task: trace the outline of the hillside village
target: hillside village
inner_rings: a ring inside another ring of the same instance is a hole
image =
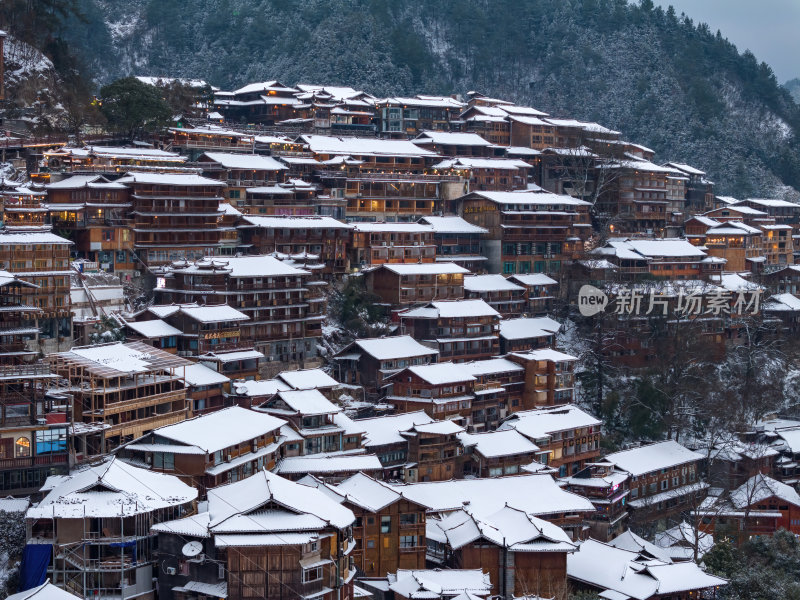
[[[130,139],[44,140],[9,130],[0,141],[7,168],[0,187],[0,488],[0,510],[25,523],[19,598],[57,598],[407,600],[549,599],[676,600],[717,597],[729,582],[706,569],[703,559],[718,543],[736,545],[783,530],[800,535],[800,415],[794,412],[800,296],[800,205],[780,199],[719,196],[701,168],[677,162],[655,163],[653,151],[602,125],[549,114],[471,90],[460,96],[379,97],[347,87],[266,81],[201,96],[166,128]],[[175,83],[155,76],[137,80],[157,88]]]

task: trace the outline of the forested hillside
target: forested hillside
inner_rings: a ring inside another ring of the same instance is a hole
[[[758,63],[751,53],[742,54],[722,36],[649,2],[629,5],[623,0],[425,0],[133,0],[77,0],[84,17],[70,21],[66,36],[100,82],[131,74],[201,77],[226,89],[250,81],[276,78],[288,84],[303,82],[350,85],[380,95],[426,93],[439,94],[462,93],[472,89],[526,103],[553,114],[593,120],[622,131],[629,138],[655,148],[659,158],[685,161],[707,170],[721,192],[739,196],[787,193],[781,183],[800,189],[800,110],[766,65]]]

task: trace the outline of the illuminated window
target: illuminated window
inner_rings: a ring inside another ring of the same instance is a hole
[[[15,445],[15,457],[27,457],[31,456],[31,444],[29,438],[21,437],[16,440]]]

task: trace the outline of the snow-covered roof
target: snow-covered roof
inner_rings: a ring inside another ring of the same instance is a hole
[[[418,425],[433,423],[434,419],[422,411],[405,413],[350,421],[353,427],[364,432],[364,447],[378,446],[405,442],[407,438],[401,437],[400,432],[407,431]],[[340,423],[338,414],[335,422]]]
[[[792,208],[796,210],[800,210],[800,204],[784,200],[778,199],[749,198],[748,198],[742,202],[748,202],[769,208]]]
[[[535,516],[575,512],[594,512],[595,508],[589,500],[578,495],[566,491],[549,475],[520,475],[516,476],[443,481],[393,485],[394,489],[410,500],[427,507],[432,512],[446,512],[463,508],[466,504],[472,514],[481,516],[494,513],[507,505]]]
[[[49,579],[43,584],[18,593],[7,595],[6,600],[76,600],[76,596],[52,584]],[[0,31],[0,38],[5,37],[5,32]]]
[[[298,390],[315,389],[339,386],[339,382],[320,369],[303,369],[305,370],[285,371],[281,372],[278,377],[287,383],[292,388]]]
[[[370,156],[432,157],[437,157],[436,153],[425,149],[407,140],[395,140],[371,138],[345,137],[339,137],[319,135],[304,135],[300,137],[308,146],[310,151],[316,154],[335,155]]]
[[[231,518],[240,515],[245,516],[251,531],[254,526],[252,513],[269,505],[274,505],[296,515],[309,515],[340,529],[346,528],[356,520],[352,512],[319,490],[290,481],[276,474],[264,470],[238,482],[213,488],[208,491],[209,529],[214,531]],[[266,531],[284,530],[288,527],[296,527],[296,519],[282,517],[283,526],[268,522],[263,526]]]
[[[374,454],[315,454],[310,455],[286,457],[280,460],[276,469],[278,474],[298,474],[302,473],[313,474],[349,473],[371,471],[381,471],[383,467],[379,459]]]
[[[581,428],[599,426],[601,421],[574,405],[565,405],[561,406],[551,407],[515,412],[500,426],[500,430],[514,429],[530,439],[539,439],[547,437],[553,433]]]
[[[411,233],[427,233],[431,231],[431,227],[415,223],[409,223],[357,222],[350,222],[355,232],[388,232]]]
[[[480,516],[474,514],[466,507],[441,519],[428,519],[427,529],[432,539],[443,538],[452,549],[457,550],[480,539],[488,541],[513,552],[572,552],[576,547],[567,534],[558,526],[520,510],[506,506],[494,513]]]
[[[258,216],[244,215],[243,220],[253,226],[270,229],[353,229],[352,225],[347,224],[327,216]]]
[[[245,360],[259,360],[265,358],[264,354],[256,350],[235,350],[233,351],[209,351],[199,356],[198,359],[213,362],[227,363]]]
[[[655,596],[661,596],[709,588],[727,584],[727,580],[705,573],[695,562],[669,563],[654,559],[647,561],[640,560],[639,553],[618,548],[590,539],[580,543],[578,551],[567,556],[567,574],[569,578],[588,584],[603,591],[610,590],[622,594],[627,598],[637,600],[646,600]]]
[[[272,80],[268,81],[248,84],[231,92],[235,95],[272,91],[276,91],[292,93],[296,93],[298,89],[286,86],[277,80]]]
[[[555,194],[550,192],[528,191],[522,192],[494,191],[476,191],[470,193],[477,195],[497,204],[505,206],[510,205],[553,206],[589,206],[588,202],[570,197],[572,196]]]
[[[784,293],[771,296],[763,305],[763,310],[769,312],[795,312],[800,311],[800,299],[789,293]]]
[[[466,291],[474,292],[478,293],[482,292],[505,291],[524,291],[524,288],[511,282],[504,276],[500,274],[486,274],[482,275],[473,275],[464,277],[464,287]]]
[[[48,518],[81,518],[89,517],[108,518],[141,514],[188,503],[197,498],[197,490],[185,484],[177,477],[132,466],[116,458],[112,458],[100,464],[77,470],[59,479],[57,484],[47,494],[36,507],[31,507],[26,514],[27,519]]]
[[[422,131],[412,142],[419,144],[434,144],[448,146],[480,146],[484,147],[492,145],[491,143],[475,133],[452,132],[432,131]]]
[[[308,271],[293,267],[271,256],[254,256],[218,257],[199,260],[184,267],[172,267],[177,272],[189,274],[207,272],[210,266],[222,270],[228,270],[231,278],[245,277],[303,276],[311,274]]]
[[[134,321],[126,322],[126,326],[146,338],[155,338],[179,335],[183,332],[160,319],[145,321]]]
[[[194,387],[216,385],[228,383],[230,379],[224,375],[199,363],[184,367],[184,379],[187,385]]]
[[[218,163],[225,168],[230,169],[236,169],[260,171],[275,171],[286,170],[287,167],[273,158],[268,156],[252,154],[211,152],[206,152],[203,156],[207,157],[213,162]],[[201,164],[207,162],[200,160]]]
[[[219,305],[187,306],[182,306],[180,312],[194,320],[203,323],[216,323],[236,321],[245,321],[251,319],[248,315],[226,304]]]
[[[435,233],[446,234],[487,234],[488,230],[468,222],[461,217],[457,216],[427,216],[420,219],[420,222],[429,225]]]
[[[398,336],[355,340],[354,345],[359,349],[376,359],[382,361],[413,357],[437,355],[438,351],[431,348],[420,343],[410,336],[406,335]]]
[[[47,231],[11,231],[7,230],[0,230],[0,245],[30,245],[34,244],[43,245],[51,244],[58,245],[72,245],[74,242]]]
[[[500,321],[500,337],[511,340],[546,337],[554,335],[560,330],[561,325],[556,321],[548,317],[538,317],[534,318],[521,318],[505,319]]]
[[[642,260],[665,257],[693,257],[702,258],[706,256],[705,252],[684,239],[655,239],[651,240],[635,239],[609,241],[607,247],[602,250],[613,248],[617,257],[624,259]]]
[[[450,300],[434,301],[420,308],[410,309],[400,314],[402,318],[465,318],[495,316],[500,314],[482,299],[466,299],[464,300]]]
[[[464,447],[474,447],[475,451],[487,459],[536,452],[540,448],[514,429],[509,429],[482,433],[459,433],[458,437]]]
[[[614,464],[619,468],[636,476],[642,475],[663,469],[670,469],[683,464],[703,460],[703,455],[688,449],[673,440],[668,440],[610,454],[605,457],[606,461]]]
[[[607,543],[616,548],[638,553],[643,560],[655,558],[666,563],[672,563],[672,559],[666,551],[629,530],[626,530]]]
[[[535,274],[519,274],[511,276],[508,278],[527,286],[534,286],[541,285],[545,286],[552,285],[558,285],[557,281],[546,275],[541,273]]]
[[[706,174],[706,172],[695,168],[689,165],[675,162],[668,162],[665,166],[674,168],[685,173],[692,175],[696,175],[701,176]]]
[[[290,407],[294,411],[302,415],[318,415],[331,414],[340,412],[340,408],[332,403],[316,389],[309,389],[307,390],[288,390],[278,392],[277,396]]]
[[[72,355],[109,373],[109,376],[119,376],[123,374],[142,373],[161,369],[159,363],[165,358],[169,358],[174,362],[174,366],[184,366],[190,363],[184,359],[172,355],[156,348],[151,348],[142,343],[131,343],[125,344],[120,342],[94,346],[76,347],[67,352],[62,353],[59,355],[68,358]]]
[[[401,495],[389,486],[363,473],[357,473],[343,481],[334,488],[336,492],[343,495],[343,499],[372,512],[377,512],[400,499]]]
[[[491,592],[492,586],[489,573],[485,573],[480,569],[466,570],[462,569],[407,570],[399,569],[395,574],[388,573],[389,589],[399,596],[413,600],[430,600],[455,597],[467,592],[480,597],[488,596]]]
[[[446,159],[433,165],[432,168],[438,170],[453,169],[457,170],[488,169],[516,171],[520,169],[529,169],[533,167],[528,163],[517,159],[458,157]]]
[[[664,531],[655,534],[654,541],[655,546],[662,548],[673,561],[679,561],[694,560],[694,547],[697,546],[697,559],[702,558],[714,545],[714,538],[712,534],[700,531],[683,521],[677,525]]]
[[[559,362],[567,362],[578,361],[577,357],[549,348],[543,348],[522,352],[515,352],[513,355],[529,360]]]
[[[381,267],[399,275],[429,275],[452,274],[469,274],[470,271],[454,263],[419,263],[417,264],[383,264]]]
[[[30,505],[30,500],[27,498],[14,498],[9,496],[4,498],[0,498],[0,512],[13,513],[24,513]]]
[[[254,439],[276,430],[286,423],[284,420],[266,414],[236,406],[232,406],[171,425],[154,430],[154,435],[184,444],[198,447],[208,454]]]
[[[432,385],[442,385],[461,382],[474,381],[476,378],[471,375],[458,364],[450,362],[425,365],[420,365],[407,367],[407,371],[412,373],[428,383]]]
[[[757,228],[738,221],[727,221],[719,224],[708,229],[706,233],[707,236],[714,235],[735,235],[740,236],[744,234],[749,235],[760,235],[764,232]]]
[[[505,358],[494,358],[489,359],[463,363],[459,363],[459,366],[466,372],[476,377],[497,373],[518,372],[524,371],[524,368],[518,364]]]
[[[145,184],[185,187],[225,187],[226,183],[220,181],[200,176],[195,174],[181,173],[159,173],[137,172],[129,172],[127,175],[117,180],[119,183],[134,184],[138,183]]]
[[[275,394],[280,391],[286,391],[292,389],[289,385],[282,381],[277,379],[269,379],[267,380],[259,380],[237,381],[233,383],[235,393],[252,397],[259,396],[270,396]]]
[[[800,496],[793,487],[762,474],[757,474],[749,479],[743,484],[731,492],[730,497],[731,502],[736,508],[743,509],[759,503],[772,497],[776,497],[783,501],[796,507],[800,507]]]

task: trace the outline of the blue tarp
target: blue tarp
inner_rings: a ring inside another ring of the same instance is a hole
[[[24,549],[20,571],[20,578],[19,591],[25,591],[44,584],[46,579],[47,568],[50,562],[53,547],[49,544],[27,544]]]

